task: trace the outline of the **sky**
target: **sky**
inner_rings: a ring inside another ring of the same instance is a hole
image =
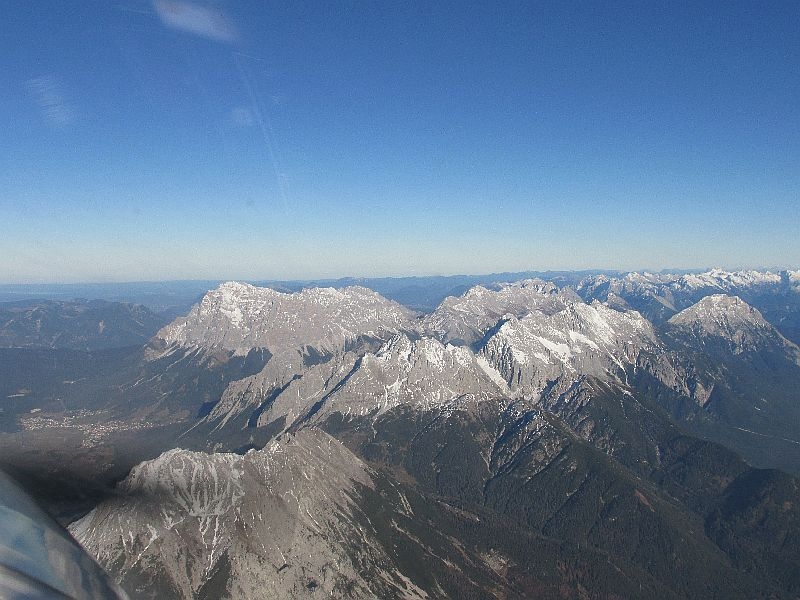
[[[800,267],[800,4],[796,2],[466,2],[310,2],[142,0],[65,0],[8,3],[0,44],[0,283],[139,281],[179,279],[294,279],[351,276],[466,274],[528,270]]]

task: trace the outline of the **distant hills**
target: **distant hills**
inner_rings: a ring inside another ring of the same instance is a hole
[[[145,344],[165,322],[164,318],[144,306],[98,300],[55,301],[51,300],[22,300],[14,302],[0,303],[0,347],[13,348],[44,348],[84,350],[88,351]]]

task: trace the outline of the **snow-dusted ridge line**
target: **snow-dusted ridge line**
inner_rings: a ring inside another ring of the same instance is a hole
[[[308,288],[298,292],[286,293],[236,282],[227,282],[212,290],[184,317],[179,317],[160,331],[156,336],[168,344],[229,350],[242,355],[254,348],[265,348],[274,354],[285,351],[301,351],[306,347],[312,347],[321,352],[340,351],[349,343],[361,337],[384,338],[400,331],[415,329],[416,314],[397,303],[386,299],[375,292],[364,287],[330,288]]]
[[[376,417],[400,405],[423,411],[445,408],[451,409],[468,407],[480,402],[504,398],[508,399],[514,396],[506,383],[493,367],[466,347],[447,344],[428,337],[413,340],[402,333],[384,344],[378,352],[364,355],[358,366],[330,396],[315,418],[321,420],[335,411],[345,415]]]
[[[422,330],[444,341],[461,340],[468,344],[474,342],[503,315],[511,314],[520,319],[533,309],[553,314],[578,299],[573,291],[539,279],[530,279],[516,282],[472,287],[461,296],[445,298],[437,309],[419,322],[416,313],[364,287],[330,288],[307,288],[291,294],[238,282],[227,282],[207,293],[188,315],[175,319],[155,336],[168,344],[230,350],[242,355],[253,348],[264,347],[273,352],[310,346],[322,351],[340,350],[348,341],[364,336],[386,339],[396,332]],[[752,270],[731,272],[713,269],[702,274],[674,274],[628,273],[622,277],[594,276],[581,281],[576,288],[589,296],[601,286],[609,286],[607,296],[639,289],[651,293],[668,307],[673,307],[668,294],[691,291],[713,290],[724,293],[734,293],[737,287],[775,286],[783,284],[800,293],[800,271],[766,272]]]
[[[586,304],[578,301],[553,314],[533,310],[522,318],[509,317],[486,342],[481,351],[489,363],[493,364],[511,386],[529,396],[537,395],[552,381],[560,378],[587,375],[603,378],[613,378],[635,363],[641,351],[659,348],[659,341],[651,324],[636,311],[620,312],[597,302]]]
[[[230,383],[222,398],[207,417],[217,431],[237,416],[249,414],[269,398],[269,408],[254,417],[260,427],[284,418],[287,427],[306,418],[323,419],[333,413],[374,417],[403,404],[420,410],[469,405],[491,398],[536,399],[553,381],[588,376],[627,385],[629,371],[640,367],[643,359],[658,379],[694,398],[687,374],[648,320],[637,311],[593,299],[587,302],[568,288],[562,289],[541,280],[525,281],[473,287],[460,296],[446,298],[438,309],[420,321],[415,314],[365,288],[311,288],[290,294],[231,281],[208,293],[192,312],[162,330],[164,342],[208,348],[222,348],[243,354],[256,347],[268,348],[272,357],[260,373]],[[741,300],[712,294],[681,314],[702,315],[718,305],[723,312],[736,309],[752,315],[754,310]],[[309,347],[325,355],[320,365],[306,364],[302,357]],[[719,330],[739,345],[735,324]],[[362,336],[373,340],[369,345],[348,344]],[[767,331],[768,325],[759,314],[757,327]],[[670,323],[677,327],[682,317],[677,314]],[[628,274],[631,281],[647,277]]]
[[[671,274],[667,273],[631,272],[619,277],[600,275],[587,277],[578,284],[578,289],[591,289],[608,283],[614,289],[632,290],[636,288],[653,289],[662,288],[677,292],[685,292],[707,290],[716,290],[723,293],[734,293],[738,289],[747,289],[763,287],[773,287],[788,283],[793,290],[800,293],[800,270],[786,270],[775,272],[768,270],[747,270],[731,271],[715,268],[701,273]]]
[[[466,343],[473,343],[480,339],[484,333],[501,319],[510,315],[521,317],[533,310],[540,310],[552,313],[564,307],[577,298],[571,290],[559,288],[553,284],[539,279],[529,279],[511,283],[500,283],[490,286],[474,286],[458,297],[453,296],[445,298],[437,309],[423,319],[423,325],[426,332],[444,341],[461,340]]]

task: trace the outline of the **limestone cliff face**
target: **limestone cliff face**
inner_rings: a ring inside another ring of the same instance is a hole
[[[324,288],[312,288],[294,293],[283,293],[242,283],[228,282],[207,293],[188,315],[179,318],[163,328],[156,336],[167,343],[211,349],[223,349],[245,354],[252,348],[266,348],[274,355],[285,351],[311,348],[320,353],[340,351],[348,344],[364,337],[383,338],[403,330],[414,328],[414,313],[366,288],[352,287],[342,289]]]
[[[403,580],[376,540],[371,539],[359,513],[357,485],[372,486],[369,468],[336,440],[319,430],[309,429],[244,455],[223,453],[209,454],[176,449],[137,466],[118,487],[117,496],[103,503],[69,528],[80,543],[136,597],[168,597],[306,598],[312,590],[324,596],[366,598],[389,595],[402,582],[407,598],[425,598],[424,594]]]

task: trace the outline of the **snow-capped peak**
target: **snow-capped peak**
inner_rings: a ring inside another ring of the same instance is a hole
[[[722,294],[715,294],[702,298],[699,302],[675,315],[668,321],[676,330],[692,337],[703,345],[708,341],[721,340],[736,354],[759,349],[777,344],[788,348],[795,346],[786,340],[767,322],[759,311],[738,297]]]
[[[236,282],[227,282],[206,294],[187,316],[178,318],[159,332],[158,337],[169,343],[208,348],[220,348],[246,354],[251,348],[267,348],[273,353],[310,346],[322,352],[341,350],[347,342],[363,337],[385,338],[399,331],[413,329],[415,315],[411,311],[371,290],[361,287],[335,288],[308,288],[295,293],[286,293]]]
[[[459,340],[465,343],[472,343],[480,339],[488,328],[492,326],[504,315],[513,315],[520,317],[535,309],[552,313],[561,309],[574,299],[574,292],[561,290],[551,283],[538,279],[529,279],[513,283],[500,283],[489,287],[477,286],[471,288],[460,297],[447,297],[434,312],[426,317],[424,324],[427,331],[444,341]]]
[[[674,325],[700,326],[706,334],[711,335],[727,334],[743,327],[771,328],[759,311],[748,304],[738,297],[724,294],[713,294],[703,298],[695,304],[672,317],[669,322]]]
[[[654,347],[658,343],[651,324],[635,311],[618,312],[596,301],[589,305],[579,302],[574,303],[551,315],[541,311],[533,311],[521,318],[509,317],[486,342],[481,352],[503,375],[512,387],[530,394],[538,393],[549,383],[565,375],[593,375],[602,377],[624,370],[625,366],[634,363],[641,349]]]

